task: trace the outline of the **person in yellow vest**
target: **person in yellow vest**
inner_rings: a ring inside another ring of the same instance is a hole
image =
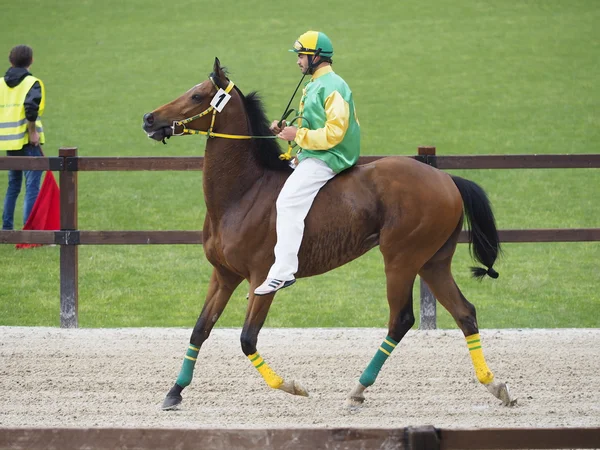
[[[43,82],[30,73],[29,69],[33,62],[33,49],[26,45],[18,45],[11,50],[9,56],[10,67],[0,82],[0,150],[5,150],[8,156],[42,156],[41,146],[45,141],[44,133],[40,118],[45,108],[45,95]],[[33,171],[9,170],[8,177],[8,187],[4,201],[2,230],[10,230],[14,229],[14,213],[17,199],[20,192],[24,174],[26,187],[23,214],[23,224],[26,223],[40,190],[40,182],[43,171]]]

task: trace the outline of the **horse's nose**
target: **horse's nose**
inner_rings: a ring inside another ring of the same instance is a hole
[[[147,126],[152,126],[154,122],[154,117],[152,113],[148,113],[143,116],[143,118],[144,124]]]

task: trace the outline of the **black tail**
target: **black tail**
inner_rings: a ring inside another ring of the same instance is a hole
[[[456,176],[451,176],[460,192],[463,201],[466,220],[469,231],[469,237],[470,251],[475,260],[487,267],[487,270],[479,267],[472,267],[471,270],[474,277],[480,279],[487,275],[495,279],[500,275],[492,267],[501,251],[499,238],[494,216],[490,202],[485,192],[480,186],[473,182]]]

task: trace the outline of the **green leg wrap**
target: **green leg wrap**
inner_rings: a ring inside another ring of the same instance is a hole
[[[371,386],[375,381],[383,365],[391,353],[398,343],[388,336],[382,343],[377,352],[359,379],[360,384],[366,387]]]
[[[179,386],[183,387],[187,387],[192,381],[194,368],[197,358],[200,349],[190,344],[184,358],[183,364],[179,374],[176,382]]]

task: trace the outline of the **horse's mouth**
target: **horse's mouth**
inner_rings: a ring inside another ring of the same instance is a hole
[[[149,138],[153,139],[157,141],[162,141],[166,138],[170,138],[173,135],[172,128],[167,126],[154,130],[147,130],[148,127],[144,125],[143,128]]]

